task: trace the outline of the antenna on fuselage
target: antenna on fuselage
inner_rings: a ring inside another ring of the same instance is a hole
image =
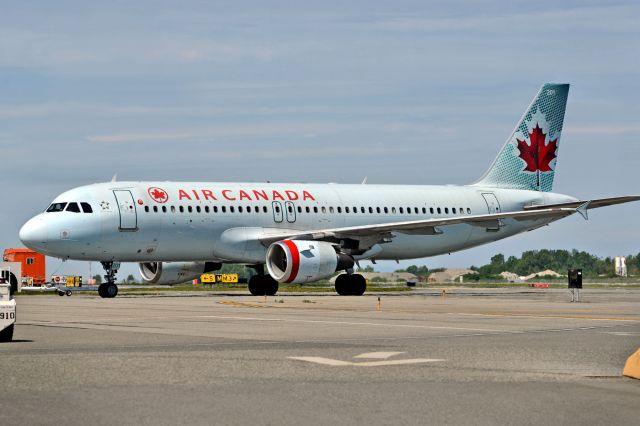
[[[361,184],[364,185],[367,183],[367,176],[365,176]]]
[[[112,178],[111,181],[112,182],[116,182],[117,180],[117,173],[115,173]]]

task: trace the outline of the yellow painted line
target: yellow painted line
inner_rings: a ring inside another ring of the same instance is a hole
[[[235,306],[248,307],[256,307],[260,308],[269,307],[268,305],[263,305],[247,303],[243,302],[229,301],[218,301],[219,304]]]
[[[623,370],[623,375],[626,376],[637,379],[640,379],[640,348],[635,353],[630,356],[627,361]]]

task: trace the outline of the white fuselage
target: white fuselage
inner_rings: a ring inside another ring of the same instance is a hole
[[[361,225],[515,211],[521,211],[525,205],[569,202],[577,199],[564,195],[534,191],[461,186],[302,184],[175,182],[109,182],[75,188],[56,197],[53,203],[89,203],[92,213],[65,211],[40,213],[21,229],[20,237],[28,246],[47,255],[65,259],[137,262],[166,261],[215,261],[252,264],[265,262],[266,247],[259,238],[285,231],[309,231]],[[432,256],[464,249],[497,240],[548,224],[552,219],[521,221],[502,219],[499,227],[489,228],[477,225],[461,224],[448,226],[439,234],[423,235],[395,232],[390,242],[375,245],[355,259],[408,259]]]

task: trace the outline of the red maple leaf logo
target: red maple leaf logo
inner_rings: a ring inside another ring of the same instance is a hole
[[[549,163],[556,158],[557,143],[557,139],[551,140],[545,145],[546,134],[542,130],[536,122],[536,126],[529,135],[530,145],[524,141],[517,139],[517,146],[520,152],[519,157],[526,162],[526,166],[523,171],[535,172],[538,171],[544,172],[553,171]]]
[[[164,203],[168,201],[168,195],[166,191],[160,188],[154,187],[148,189],[149,194],[153,200],[159,203]]]

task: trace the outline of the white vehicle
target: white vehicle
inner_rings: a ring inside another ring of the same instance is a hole
[[[223,263],[247,264],[258,272],[248,281],[251,294],[276,294],[279,282],[304,283],[329,277],[337,271],[346,271],[335,280],[336,291],[343,295],[363,294],[366,286],[364,277],[354,273],[354,263],[360,260],[395,260],[427,257],[462,250],[535,229],[577,212],[586,219],[588,209],[639,200],[638,196],[583,200],[551,192],[569,87],[565,84],[544,84],[486,173],[475,183],[462,186],[305,184],[178,182],[108,182],[79,187],[58,195],[46,211],[29,220],[20,231],[19,237],[27,247],[53,257],[101,262],[106,271],[105,282],[98,288],[101,297],[116,297],[116,262],[138,262],[143,279],[151,284],[184,282],[220,268]]]
[[[16,319],[16,303],[11,293],[11,284],[5,283],[3,279],[0,279],[0,342],[8,342],[12,340],[14,331],[14,326]]]

